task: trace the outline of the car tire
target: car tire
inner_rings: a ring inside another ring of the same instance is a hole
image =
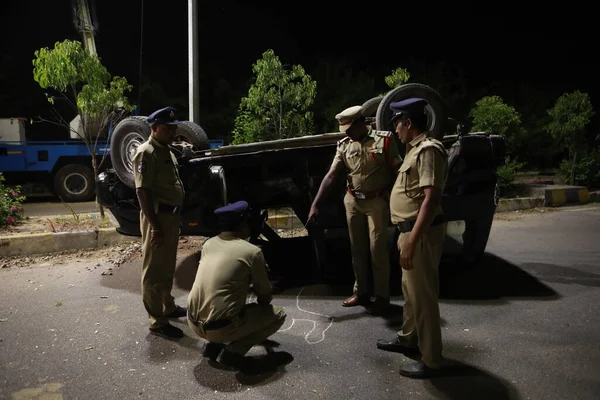
[[[149,139],[151,132],[150,124],[146,120],[147,117],[139,116],[132,116],[121,120],[114,129],[112,135],[110,145],[110,152],[111,162],[115,172],[120,180],[126,185],[131,188],[135,188],[133,169],[133,160],[137,147]]]
[[[376,115],[376,126],[378,130],[387,131],[395,131],[390,121],[392,117],[392,112],[390,108],[391,103],[396,102],[415,97],[427,100],[428,104],[425,111],[428,117],[428,130],[431,131],[433,137],[440,140],[444,135],[447,123],[446,107],[442,98],[435,90],[425,85],[417,83],[409,83],[400,86],[392,90],[385,95],[379,104]]]

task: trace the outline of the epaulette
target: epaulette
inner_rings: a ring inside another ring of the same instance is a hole
[[[349,136],[347,136],[337,142],[338,146],[339,145],[348,140],[349,140]]]
[[[375,131],[377,136],[384,137],[390,137],[392,134],[392,132],[388,131]]]

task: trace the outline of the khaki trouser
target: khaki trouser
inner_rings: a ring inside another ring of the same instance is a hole
[[[157,213],[158,220],[164,236],[164,243],[157,248],[152,248],[150,243],[151,239],[151,226],[144,214],[140,212],[140,222],[142,237],[143,268],[141,280],[142,290],[142,297],[145,308],[149,316],[150,328],[155,328],[168,324],[168,319],[163,316],[175,310],[175,302],[171,293],[176,262],[177,250],[180,228],[181,218],[180,214],[173,214],[162,212]]]
[[[412,270],[402,270],[402,288],[405,301],[403,312],[403,326],[398,335],[402,341],[412,345],[418,345],[422,356],[422,361],[431,368],[439,367],[442,360],[442,343],[438,300],[439,292],[439,267],[446,230],[446,222],[427,229],[415,247]],[[398,240],[398,247],[401,252],[406,245],[410,233],[401,233]]]
[[[355,281],[353,292],[361,296],[369,296],[369,263],[373,271],[374,295],[386,298],[390,296],[389,282],[390,276],[390,269],[387,245],[387,230],[389,222],[389,205],[387,200],[382,197],[366,200],[357,199],[347,192],[344,201],[352,254]]]
[[[188,324],[197,335],[206,340],[213,343],[228,343],[226,349],[233,352],[244,356],[253,346],[259,344],[278,331],[280,327],[284,324],[286,317],[285,311],[280,307],[269,305],[260,305],[256,303],[246,305],[243,312],[243,316],[238,316],[233,318],[231,323],[223,328],[212,330],[204,330],[200,321],[197,326],[188,317]]]

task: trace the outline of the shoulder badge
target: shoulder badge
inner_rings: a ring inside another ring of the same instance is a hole
[[[393,132],[387,131],[375,131],[377,136],[384,137],[390,137],[392,133]]]
[[[347,136],[337,142],[338,145],[340,145],[346,141],[349,140],[349,137]]]

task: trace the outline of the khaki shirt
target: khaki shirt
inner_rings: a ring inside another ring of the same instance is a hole
[[[191,315],[198,321],[215,320],[231,318],[239,315],[245,305],[250,283],[253,283],[256,294],[260,296],[271,294],[271,285],[268,279],[266,263],[261,249],[245,240],[236,238],[223,233],[211,238],[204,243],[201,254],[201,258],[194,282],[188,297],[188,308]]]
[[[367,136],[361,141],[354,141],[347,137],[338,142],[338,147],[331,166],[334,170],[347,169],[347,178],[354,190],[365,192],[379,191],[389,189],[393,183],[394,172],[402,161],[391,132],[379,131],[369,128]]]
[[[390,208],[391,220],[395,224],[405,221],[416,220],[419,209],[425,197],[423,187],[432,186],[443,191],[446,183],[448,167],[446,151],[442,143],[436,139],[428,137],[427,133],[423,133],[412,140],[406,147],[406,155],[391,193],[390,200]],[[436,211],[435,215],[442,214],[441,204]]]
[[[156,204],[163,203],[174,206],[182,206],[185,194],[184,188],[179,175],[177,159],[170,149],[160,143],[151,136],[146,142],[139,146],[134,157],[133,165],[135,185],[136,188],[146,188],[152,191]]]

